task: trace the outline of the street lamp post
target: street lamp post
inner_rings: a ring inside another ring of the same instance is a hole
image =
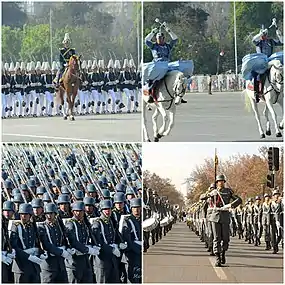
[[[238,71],[237,55],[237,41],[236,26],[236,3],[234,0],[234,41],[235,57],[235,73],[237,77]]]

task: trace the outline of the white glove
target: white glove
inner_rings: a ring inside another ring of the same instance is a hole
[[[224,210],[228,210],[232,207],[231,203],[225,205],[220,209]]]
[[[279,38],[282,37],[282,32],[281,34],[280,30],[276,30],[276,34]]]
[[[260,228],[261,227],[261,223],[259,221],[258,223],[258,228]]]
[[[68,259],[68,260],[72,261],[72,256],[67,250],[63,250],[62,254],[61,255],[64,259]]]
[[[276,224],[277,228],[280,228],[280,222],[278,221],[276,221]]]
[[[68,248],[67,251],[69,254],[73,255],[77,252],[76,251],[73,247],[72,249]]]
[[[137,241],[133,241],[140,246],[143,244],[141,243],[143,242],[139,241],[135,240]]]
[[[100,82],[102,86],[104,83],[104,81],[103,81]]]
[[[117,83],[119,83],[119,80],[114,81]]]
[[[10,83],[5,84],[8,86],[6,87],[10,87]]]
[[[87,85],[88,83],[88,81],[83,82]]]
[[[156,34],[158,32],[158,28],[154,28],[151,32],[152,34]]]
[[[30,261],[39,265],[42,265],[40,264],[44,261],[42,259],[32,255],[30,255],[28,259]]]
[[[121,250],[125,250],[127,248],[127,244],[123,243],[121,243],[120,242],[119,247]]]
[[[262,29],[262,35],[268,34],[268,29],[264,29],[263,31]]]
[[[12,249],[12,253],[8,253],[7,256],[12,259],[14,259],[16,255],[15,249]]]
[[[11,258],[7,256],[2,253],[2,262],[9,266],[12,262],[13,261],[12,258]]]
[[[242,224],[243,227],[245,227],[245,220]]]
[[[171,32],[170,28],[166,26],[165,27],[166,32],[169,32],[167,33]]]
[[[210,194],[211,196],[215,196],[219,194],[218,193],[217,189],[215,189],[211,191]]]
[[[99,250],[96,248],[89,247],[88,255],[89,254],[95,256],[95,255],[99,255]]]
[[[116,247],[114,247],[112,251],[112,252],[116,257],[120,257],[121,255],[120,250]]]
[[[48,258],[48,255],[46,251],[45,253],[40,255],[40,259],[45,260]]]

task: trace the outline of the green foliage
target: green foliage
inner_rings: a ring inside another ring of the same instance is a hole
[[[2,25],[14,27],[21,27],[27,20],[27,15],[22,11],[21,10],[17,2],[1,2],[2,8]]]
[[[23,34],[21,30],[22,29],[16,28],[12,29],[11,27],[7,26],[2,26],[2,57],[3,61],[11,61],[11,59],[16,60],[18,60],[19,51],[21,48]]]

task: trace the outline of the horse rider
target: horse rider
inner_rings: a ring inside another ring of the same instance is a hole
[[[65,69],[68,65],[69,60],[71,56],[75,55],[76,53],[75,49],[70,47],[71,41],[69,34],[70,33],[66,33],[64,37],[64,39],[62,43],[64,46],[64,48],[61,48],[60,51],[59,60],[60,64],[60,68],[57,73],[55,80],[54,78],[54,83],[56,83],[56,87],[58,88],[59,87],[61,82],[61,78],[65,70]]]
[[[175,45],[177,43],[178,39],[177,35],[173,32],[171,31],[169,27],[165,26],[165,29],[169,34],[172,40],[168,43],[165,42],[165,37],[164,33],[160,32],[159,33],[157,28],[153,29],[145,38],[145,43],[152,53],[153,59],[154,62],[161,61],[170,61],[171,51]],[[149,94],[152,94],[149,97],[148,103],[153,103],[154,101],[154,97],[155,99],[157,94],[158,81],[149,80],[148,83]],[[151,41],[155,34],[156,36],[156,41],[155,43]]]
[[[277,29],[276,30],[276,34],[278,38],[278,41],[277,39],[269,38],[268,33],[268,29],[261,29],[259,33],[253,37],[252,41],[253,43],[256,47],[256,52],[258,53],[262,53],[269,57],[273,54],[274,46],[283,46],[283,37],[281,32]],[[253,72],[254,84],[254,92],[257,104],[260,100],[259,96],[260,94],[259,89],[259,85],[262,80],[261,76],[255,72]]]

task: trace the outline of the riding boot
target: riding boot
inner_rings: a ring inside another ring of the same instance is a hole
[[[182,98],[181,101],[181,103],[187,103],[187,101]]]
[[[216,258],[215,267],[221,267],[221,260],[220,253],[217,253],[215,254]]]
[[[257,104],[260,100],[259,95],[259,82],[258,80],[254,80],[254,94],[256,101]]]
[[[273,252],[271,253],[276,254],[278,253],[278,245],[275,245],[273,248]]]
[[[221,264],[225,264],[226,262],[225,251],[223,251],[221,257]]]

